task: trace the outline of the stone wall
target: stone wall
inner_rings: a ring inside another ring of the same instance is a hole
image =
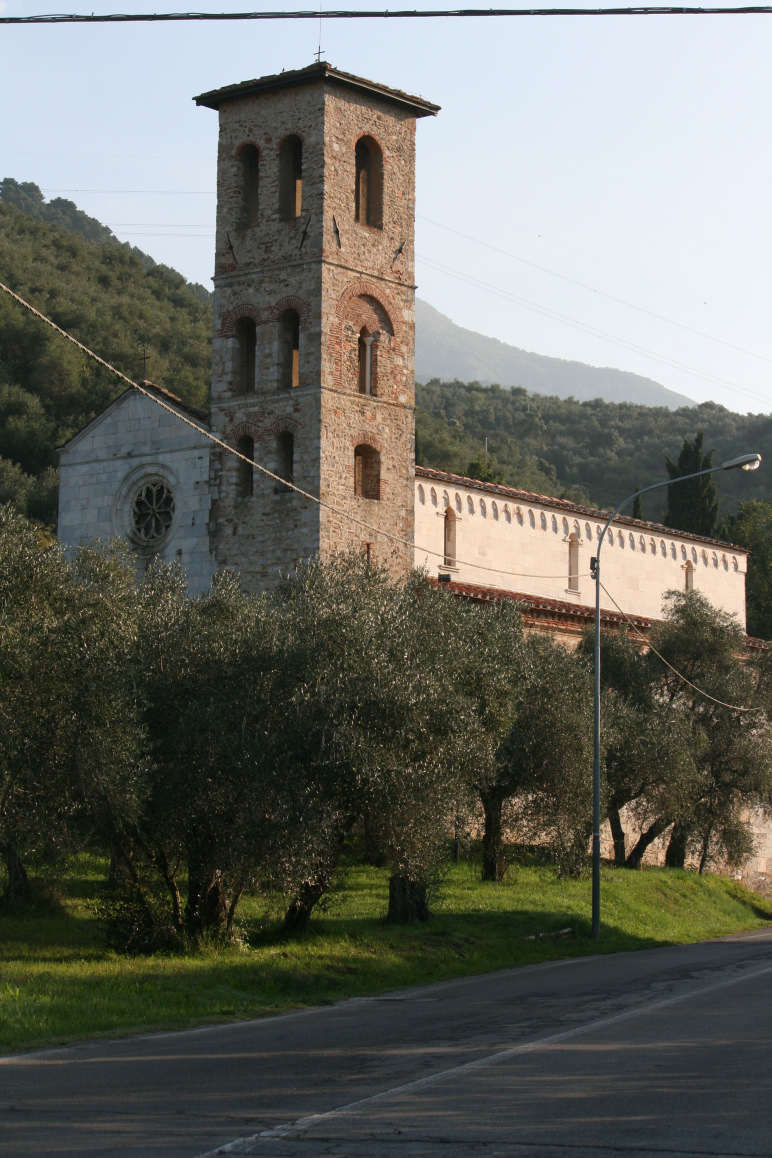
[[[232,447],[252,446],[256,463],[276,472],[280,436],[292,435],[294,456],[292,483],[322,501],[318,507],[256,471],[252,493],[244,496],[239,464],[220,451],[212,461],[212,534],[218,565],[239,570],[248,589],[266,589],[301,558],[355,549],[403,574],[412,566],[414,430],[414,179],[416,113],[410,99],[319,67],[303,70],[275,89],[256,82],[198,99],[219,109],[220,125],[211,426]],[[377,210],[368,221],[359,210],[357,150],[364,140],[373,162],[371,195],[377,184]],[[287,141],[302,160],[289,211],[285,195]],[[296,371],[288,378],[286,318],[297,322]],[[259,171],[259,196],[254,196],[255,165]]]
[[[136,552],[140,568],[156,555],[167,562],[177,562],[184,567],[192,594],[207,589],[214,571],[214,562],[209,543],[209,441],[177,417],[137,391],[128,391],[60,451],[60,474],[58,538],[66,547],[76,547],[99,539],[106,543],[118,536],[128,541]],[[167,505],[162,517],[169,525],[156,539],[138,541],[133,523],[133,506],[144,487],[156,480],[164,490]]]

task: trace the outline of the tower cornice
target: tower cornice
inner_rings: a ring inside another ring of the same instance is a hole
[[[207,92],[193,98],[196,104],[217,110],[224,104],[254,97],[271,91],[325,82],[333,86],[357,90],[372,96],[377,96],[393,105],[397,105],[408,111],[415,117],[434,116],[440,111],[440,107],[424,99],[336,69],[326,62],[320,61],[302,69],[286,71],[281,73],[243,82]]]

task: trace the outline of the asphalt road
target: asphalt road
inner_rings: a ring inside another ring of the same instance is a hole
[[[551,1158],[628,1157],[772,1156],[772,934],[771,930],[696,945],[565,961],[457,981],[259,1021],[49,1050],[0,1060],[0,1155],[193,1158],[218,1154],[248,1154],[294,1158],[410,1158],[440,1154]]]

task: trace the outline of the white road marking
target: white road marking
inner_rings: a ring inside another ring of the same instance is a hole
[[[354,1114],[371,1105],[436,1085],[467,1072],[499,1064],[517,1056],[643,1015],[647,1015],[677,1003],[772,973],[772,966],[750,971],[648,1004],[574,1027],[530,1042],[508,1047],[495,1053],[383,1091],[325,1112],[306,1116],[247,1137],[237,1139],[197,1158],[215,1158],[230,1154],[259,1154],[262,1140],[281,1138],[306,1130],[335,1118]]]

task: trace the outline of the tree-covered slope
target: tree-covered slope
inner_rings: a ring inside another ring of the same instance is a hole
[[[760,451],[772,468],[772,415],[738,415],[712,403],[678,409],[531,394],[524,389],[435,380],[417,387],[417,457],[420,464],[459,473],[496,476],[509,485],[611,508],[634,489],[666,478],[665,457],[676,458],[685,439],[704,431],[704,449],[715,448],[715,462],[749,451]],[[211,297],[203,287],[188,284],[178,273],[116,239],[106,227],[61,198],[46,202],[37,186],[6,179],[0,183],[0,280],[134,380],[146,376],[196,407],[206,408],[210,371]],[[124,389],[118,380],[0,293],[0,503],[12,498],[23,512],[52,522],[56,507],[56,450]],[[754,477],[735,472],[718,477],[724,515],[735,512],[741,499],[765,499],[772,489],[766,464]],[[644,502],[645,517],[662,520],[667,504],[665,491]]]
[[[677,458],[684,439],[704,430],[704,449],[715,449],[714,464],[747,452],[760,452],[767,462],[753,476],[737,471],[717,475],[723,513],[734,512],[742,499],[765,498],[772,490],[772,415],[739,415],[713,403],[673,410],[626,403],[610,403],[599,400],[581,401],[529,394],[524,390],[436,380],[417,388],[417,459],[423,465],[465,474],[471,461],[480,459],[488,439],[489,470],[498,473],[506,484],[587,502],[611,509],[637,488],[667,479],[665,457]],[[666,490],[643,497],[644,517],[661,521],[667,506]]]
[[[190,287],[182,276],[118,242],[109,231],[67,202],[45,204],[37,187],[4,181],[0,187],[0,281],[132,379],[150,378],[194,406],[206,407],[210,369],[211,308],[201,287]],[[10,499],[36,517],[51,520],[55,514],[56,450],[125,388],[122,383],[4,294],[0,294],[0,502]]]

